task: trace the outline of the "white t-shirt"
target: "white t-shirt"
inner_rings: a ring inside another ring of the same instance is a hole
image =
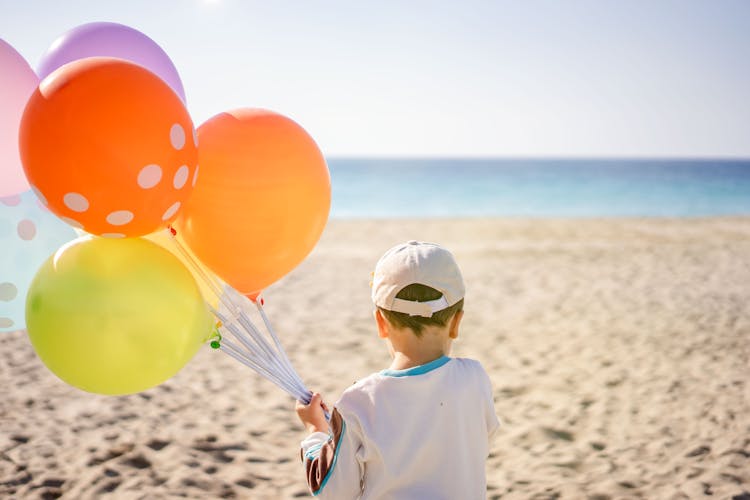
[[[311,493],[316,496],[340,500],[353,499],[486,499],[485,463],[489,450],[489,440],[500,425],[494,409],[490,380],[479,362],[469,359],[443,357],[426,364],[404,370],[386,370],[368,376],[345,391],[333,410],[330,433],[313,433],[301,443],[303,460]]]

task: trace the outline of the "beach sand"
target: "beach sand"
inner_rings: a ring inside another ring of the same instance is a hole
[[[455,251],[467,283],[466,314],[453,355],[479,358],[492,378],[496,410],[504,424],[492,444],[487,466],[488,498],[579,499],[615,499],[750,498],[750,218],[547,220],[500,219],[331,221],[320,243],[305,262],[266,292],[267,311],[302,378],[331,402],[352,382],[389,364],[386,348],[375,334],[368,286],[369,274],[378,257],[391,245],[407,239],[438,241]],[[294,402],[285,393],[221,352],[206,347],[173,379],[144,393],[123,397],[93,396],[63,384],[40,363],[24,333],[0,334],[0,498],[225,498],[280,499],[308,496],[297,451],[303,432],[292,410]]]

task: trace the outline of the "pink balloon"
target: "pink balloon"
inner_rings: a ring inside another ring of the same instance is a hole
[[[19,154],[18,141],[19,126],[27,101],[39,84],[39,79],[24,58],[11,46],[0,38],[0,197],[16,194],[29,189],[29,185],[24,173]]]

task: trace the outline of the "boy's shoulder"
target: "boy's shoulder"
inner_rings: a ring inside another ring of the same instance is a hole
[[[392,379],[394,377],[387,375],[390,370],[382,370],[384,371],[375,372],[355,382],[342,392],[340,401],[349,401],[351,402],[362,399],[370,399],[384,380]],[[486,372],[479,361],[469,358],[451,357],[450,363],[446,363],[446,369],[450,371],[456,371],[467,376],[483,375],[486,376]]]
[[[484,369],[479,361],[475,359],[469,358],[455,357],[451,359],[457,364],[468,369],[475,369],[473,370],[479,369],[484,371]]]
[[[356,381],[346,389],[342,393],[341,399],[350,398],[360,393],[367,393],[374,389],[382,379],[381,372],[374,372],[367,376]]]

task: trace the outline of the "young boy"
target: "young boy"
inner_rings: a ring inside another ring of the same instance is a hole
[[[459,269],[452,254],[440,245],[411,241],[389,249],[378,262],[373,274],[372,293],[379,336],[387,343],[392,359],[391,367],[361,380],[345,391],[333,409],[329,423],[325,417],[326,407],[318,393],[307,406],[297,402],[297,414],[310,433],[301,444],[308,484],[313,495],[334,499],[486,499],[485,461],[488,454],[489,440],[500,425],[494,410],[491,383],[478,361],[448,357],[452,342],[458,335],[463,312],[464,283]]]

